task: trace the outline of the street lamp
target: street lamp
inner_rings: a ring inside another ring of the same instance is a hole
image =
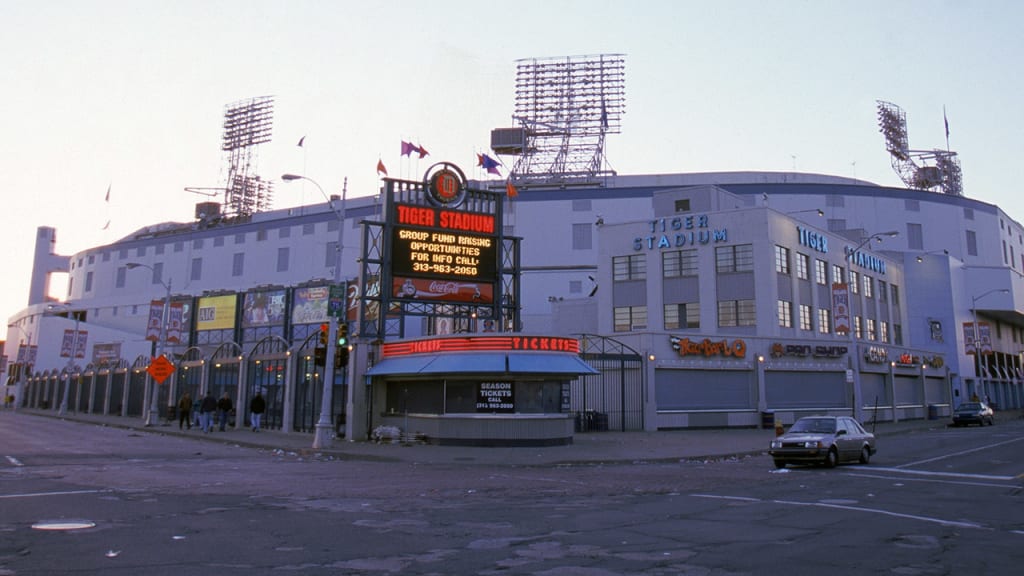
[[[981,361],[980,357],[981,353],[981,349],[979,339],[979,331],[976,305],[977,301],[993,293],[1009,293],[1011,290],[1004,288],[991,289],[978,295],[972,297],[972,305],[971,309],[972,313],[973,339],[975,363],[975,378],[979,378]]]
[[[858,251],[873,240],[881,242],[884,237],[894,237],[898,235],[899,231],[889,231],[869,235],[854,248],[846,251],[845,258],[847,262],[846,279],[847,283],[849,318],[848,334],[850,343],[850,350],[848,354],[849,364],[853,381],[853,404],[854,416],[858,421],[862,420],[861,383],[857,360],[856,337],[854,330],[854,323],[855,317],[853,312],[851,295],[853,291],[851,285],[853,260]]]
[[[329,315],[328,344],[325,352],[322,403],[319,419],[315,426],[314,440],[312,445],[312,449],[321,449],[330,447],[335,432],[332,420],[334,373],[334,362],[335,350],[339,332],[339,323],[343,320],[338,316]],[[334,271],[334,285],[340,285],[343,243],[345,223],[343,213],[334,207],[333,203],[318,182],[306,176],[286,173],[281,176],[283,181],[288,182],[299,180],[305,180],[313,184],[327,201],[339,222],[339,228]],[[346,314],[346,309],[343,304],[341,314]],[[341,203],[344,209],[344,196]]]
[[[152,267],[148,265],[134,262],[125,263],[126,269],[144,268],[148,269],[154,274],[154,280],[166,289],[166,295],[163,301],[160,329],[158,338],[156,359],[163,355],[166,339],[166,332],[171,294],[171,278],[165,284],[157,275],[157,271]],[[159,413],[157,381],[150,376],[152,382],[150,407],[147,413],[144,425],[148,427],[155,425]]]
[[[70,315],[74,314],[74,329],[69,357],[68,364],[65,370],[66,376],[66,382],[58,412],[58,416],[65,416],[67,413],[69,397],[69,392],[71,384],[71,374],[74,367],[74,361],[78,346],[80,315],[81,311],[72,310],[70,306],[70,301],[63,304],[51,304],[46,307],[50,312],[64,312]]]

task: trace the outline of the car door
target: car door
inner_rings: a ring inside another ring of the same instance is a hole
[[[839,453],[839,459],[845,461],[859,456],[860,448],[860,442],[857,431],[856,426],[851,425],[851,420],[847,417],[839,417],[836,422],[837,430],[836,442]]]

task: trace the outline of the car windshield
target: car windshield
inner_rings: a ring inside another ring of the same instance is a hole
[[[957,410],[964,411],[980,411],[981,407],[980,403],[965,403],[960,406]]]
[[[836,427],[835,420],[831,418],[804,418],[799,420],[790,428],[790,432],[803,432],[808,433],[831,434],[835,433]]]

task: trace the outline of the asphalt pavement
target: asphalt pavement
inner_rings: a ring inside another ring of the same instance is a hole
[[[20,409],[0,411],[0,417],[60,418],[94,425],[127,429],[143,433],[185,437],[200,442],[214,442],[296,454],[302,456],[351,460],[368,460],[430,464],[479,464],[513,466],[557,466],[723,459],[765,453],[775,433],[774,429],[749,428],[695,429],[649,432],[598,432],[576,433],[571,445],[536,447],[477,447],[443,446],[417,442],[392,441],[379,443],[368,441],[351,441],[335,438],[327,448],[313,449],[313,433],[262,430],[257,432],[244,428],[205,433],[196,428],[179,430],[177,422],[160,421],[157,425],[146,427],[142,418],[76,413],[59,416],[53,410]],[[951,422],[947,417],[933,420],[922,419],[891,422],[865,423],[865,427],[879,437],[880,449],[884,450],[884,437],[919,430],[945,428]],[[1024,417],[1024,411],[997,411],[997,421]]]

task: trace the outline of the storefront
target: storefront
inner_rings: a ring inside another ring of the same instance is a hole
[[[481,336],[448,336],[391,342],[380,346],[380,361],[366,372],[370,389],[371,427],[390,426],[434,444],[481,446],[539,446],[572,444],[574,431],[574,416],[569,410],[570,382],[579,376],[598,373],[579,358],[579,342],[571,338],[509,334]]]

